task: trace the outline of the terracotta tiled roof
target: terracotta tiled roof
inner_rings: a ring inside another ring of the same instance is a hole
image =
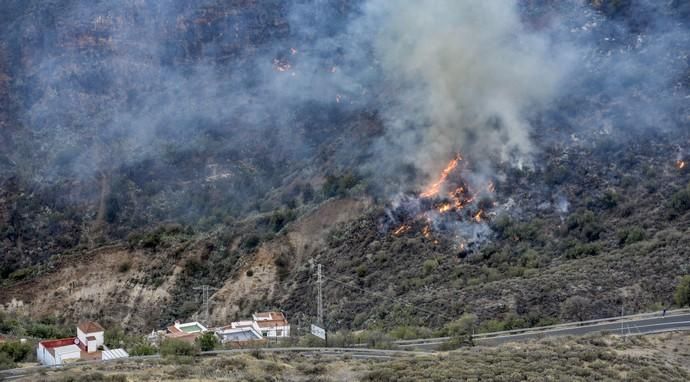
[[[91,333],[104,331],[103,327],[97,323],[92,321],[86,321],[78,325],[78,327],[82,332],[87,333]]]

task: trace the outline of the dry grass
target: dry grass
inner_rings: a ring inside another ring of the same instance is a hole
[[[166,360],[87,366],[26,377],[26,381],[162,381],[342,381],[446,381],[450,380],[469,381],[589,381],[593,380],[614,381],[648,381],[652,380],[685,381],[690,379],[690,337],[685,333],[673,333],[625,339],[610,336],[544,340],[522,344],[509,344],[498,347],[476,347],[425,357],[408,357],[387,361],[368,361],[288,354],[257,353],[207,358],[182,358]]]

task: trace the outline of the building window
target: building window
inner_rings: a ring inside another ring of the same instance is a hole
[[[282,330],[277,330],[276,332],[276,336],[278,337],[282,336]]]

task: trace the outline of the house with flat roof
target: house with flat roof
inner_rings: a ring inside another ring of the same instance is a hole
[[[273,311],[271,312],[259,312],[253,314],[253,319],[259,329],[259,331],[263,337],[290,337],[290,326],[285,316],[282,312],[277,312]]]
[[[37,359],[42,365],[51,366],[61,365],[67,362],[73,362],[79,360],[81,356],[82,349],[77,345],[79,340],[75,337],[70,337],[68,338],[40,341],[37,350]]]
[[[194,321],[195,322],[182,323],[176,320],[172,326],[167,327],[167,332],[165,336],[166,338],[175,339],[181,340],[189,342],[194,342],[195,339],[208,330],[205,326],[198,322]]]
[[[234,327],[230,326],[216,328],[215,333],[222,344],[228,344],[233,347],[240,347],[251,344],[258,344],[266,341],[263,337],[260,332],[256,330],[253,326],[244,326]]]
[[[40,363],[47,366],[55,366],[70,362],[75,362],[81,360],[101,360],[128,357],[129,356],[124,349],[108,349],[104,343],[104,328],[96,322],[90,321],[81,322],[77,327],[77,336],[60,339],[40,341],[37,350],[37,358]]]

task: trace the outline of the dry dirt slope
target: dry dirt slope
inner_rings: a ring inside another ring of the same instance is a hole
[[[2,301],[8,309],[16,309],[33,317],[53,315],[75,322],[87,318],[116,323],[131,330],[145,331],[160,326],[161,313],[167,305],[184,304],[174,294],[181,274],[189,261],[200,258],[206,242],[200,238],[190,244],[180,244],[159,253],[117,245],[105,247],[78,255],[56,257],[52,259],[50,267],[36,277],[12,286],[2,293]],[[227,275],[224,283],[212,297],[211,322],[221,324],[237,318],[241,308],[281,299],[289,286],[281,284],[276,259],[282,255],[290,259],[290,267],[299,267],[322,245],[330,228],[341,222],[353,219],[372,205],[370,199],[331,199],[293,222],[287,229],[288,233],[260,245],[257,249],[239,260],[233,272]],[[162,273],[163,277],[156,283],[147,282],[153,273]]]

